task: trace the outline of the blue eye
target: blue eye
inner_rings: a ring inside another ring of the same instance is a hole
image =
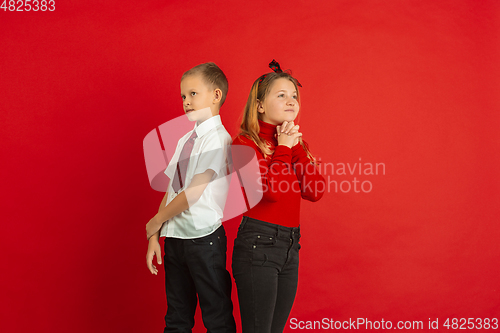
[[[182,100],[185,100],[185,96],[183,95],[181,96]]]
[[[280,95],[277,96],[279,97],[284,97],[284,94],[280,94]]]
[[[297,98],[296,94],[295,96],[293,96],[294,99],[298,99]]]

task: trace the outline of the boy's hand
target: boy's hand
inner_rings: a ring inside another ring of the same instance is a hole
[[[147,252],[146,259],[147,266],[151,273],[157,276],[158,272],[158,271],[155,265],[153,265],[153,259],[156,254],[157,262],[160,266],[162,264],[161,257],[161,248],[158,239],[159,238],[155,236],[150,238]]]
[[[160,223],[159,224],[158,219],[156,214],[146,225],[147,239],[149,240],[151,237],[153,235],[161,229],[162,223]]]

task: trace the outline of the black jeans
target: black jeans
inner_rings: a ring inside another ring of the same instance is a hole
[[[211,234],[197,239],[189,239],[165,238],[164,248],[165,252],[164,261],[167,303],[168,307],[165,319],[166,326],[163,332],[191,332],[194,325],[194,317],[197,304],[197,293],[199,299],[203,322],[208,332],[237,332],[232,311],[233,309],[231,298],[231,279],[229,273],[226,269],[226,260],[227,240],[223,226]]]
[[[232,269],[237,288],[239,301],[243,333],[255,333],[282,332],[285,326],[295,298],[298,279],[300,228],[290,228],[254,219],[244,216],[241,223],[235,240],[232,261]]]

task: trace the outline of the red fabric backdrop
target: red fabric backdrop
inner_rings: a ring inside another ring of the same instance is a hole
[[[225,71],[230,83],[229,94],[220,116],[232,136],[237,133],[238,120],[253,80],[267,70],[267,64],[274,58],[291,70],[303,85],[300,126],[315,155],[336,168],[325,170],[332,188],[319,203],[302,203],[302,247],[298,294],[290,318],[303,321],[331,318],[335,320],[407,321],[422,320],[426,329],[430,318],[442,324],[447,318],[491,318],[500,316],[499,140],[500,116],[500,1],[296,1],[279,4],[267,1],[234,2],[210,1],[73,1],[69,3],[56,0],[55,12],[1,12],[0,93],[2,202],[0,327],[2,332],[161,332],[165,310],[164,275],[152,276],[145,266],[146,243],[144,225],[155,212],[163,195],[150,189],[143,158],[142,139],[153,128],[182,113],[178,82],[182,72],[201,62],[214,61]],[[353,165],[363,163],[384,163],[386,173],[338,175],[340,163]],[[355,179],[373,185],[369,194],[346,189]],[[229,236],[229,258],[239,218],[225,223]],[[204,331],[198,312],[195,332]],[[343,188],[335,191],[333,182],[346,181]],[[240,320],[234,292],[235,317]]]

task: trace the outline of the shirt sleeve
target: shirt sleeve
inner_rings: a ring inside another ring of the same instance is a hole
[[[306,152],[301,144],[296,144],[292,149],[292,163],[300,186],[302,199],[314,202],[319,200],[323,195],[326,188],[325,178],[320,174],[320,170],[317,165],[313,164],[309,159]],[[303,143],[308,147],[307,142]]]
[[[217,131],[209,136],[203,146],[195,168],[194,175],[203,173],[209,169],[213,170],[218,176],[225,175],[228,167],[227,157],[229,145],[231,144],[231,139],[228,133]]]
[[[279,184],[283,181],[284,175],[291,173],[291,161],[292,153],[291,148],[282,145],[278,145],[270,159],[265,159],[263,154],[253,141],[245,138],[238,137],[234,140],[233,145],[244,145],[251,146],[254,150],[258,161],[260,174],[260,180],[262,185],[263,195],[263,200],[274,202],[278,201],[280,198]],[[237,171],[244,167],[246,162],[252,159],[247,156],[238,156],[237,150],[233,149],[232,151],[233,157],[233,165]]]

